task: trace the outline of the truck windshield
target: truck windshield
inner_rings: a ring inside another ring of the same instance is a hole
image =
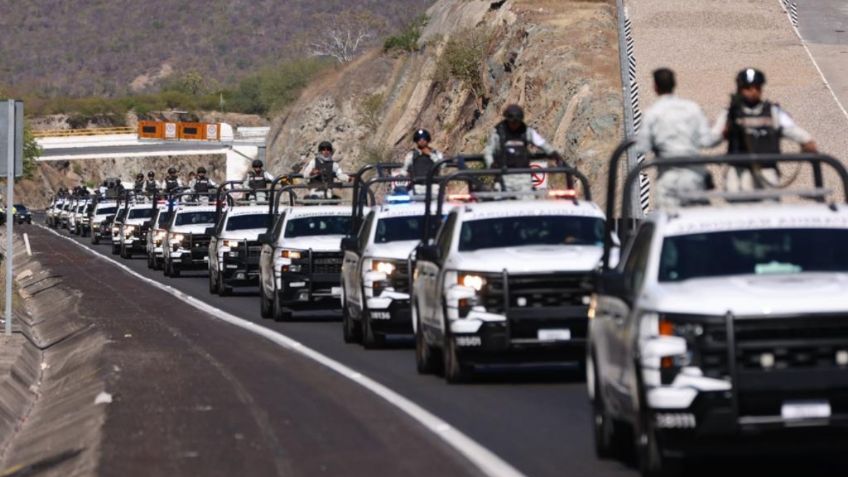
[[[269,215],[267,214],[253,214],[249,215],[243,215],[233,216],[228,219],[226,226],[227,231],[245,230],[252,229],[264,229],[268,227]]]
[[[287,222],[284,236],[287,238],[292,238],[308,236],[333,235],[344,235],[349,233],[351,225],[351,216],[317,216],[292,219]]]
[[[410,217],[396,217],[380,219],[377,224],[375,236],[375,243],[385,243],[397,241],[408,241],[421,239],[424,217],[422,216],[414,216]]]
[[[676,282],[696,278],[754,274],[792,274],[806,272],[848,272],[848,249],[844,246],[848,238],[848,229],[760,229],[705,233],[668,237],[664,239],[660,261],[659,282]]]
[[[169,222],[171,215],[172,214],[167,211],[163,210],[158,214],[156,227],[159,228],[163,227]]]
[[[139,209],[134,209],[130,210],[129,215],[129,219],[152,218],[153,209],[147,207]]]
[[[471,251],[483,249],[539,245],[579,245],[602,246],[604,223],[602,219],[593,217],[581,217],[562,215],[545,216],[505,217],[467,221],[462,224],[459,243],[459,251]]]
[[[117,206],[113,206],[111,207],[102,207],[97,209],[96,211],[96,215],[108,215],[115,214],[117,210]]]
[[[215,217],[215,211],[199,211],[197,212],[186,212],[178,214],[175,219],[175,226],[202,224],[213,224]]]

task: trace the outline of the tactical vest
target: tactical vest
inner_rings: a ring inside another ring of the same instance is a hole
[[[415,182],[419,182],[423,183],[426,179],[435,163],[430,155],[425,155],[421,153],[419,149],[415,149],[413,152],[412,164],[408,172]]]
[[[526,125],[521,128],[517,131],[511,131],[507,126],[505,122],[501,122],[496,128],[500,141],[500,145],[498,153],[494,156],[493,166],[496,168],[508,167],[506,168],[530,168],[529,143],[527,139],[527,129]]]
[[[248,176],[248,187],[255,190],[258,189],[264,189],[268,187],[268,182],[263,173],[257,174],[251,171]]]
[[[332,183],[335,176],[334,171],[334,162],[330,159],[316,158],[316,164],[315,166],[319,173],[320,180],[326,183]]]
[[[746,113],[742,107],[736,112],[735,125],[736,134],[731,134],[728,139],[728,154],[735,154],[756,153],[754,154],[780,153],[780,142],[782,135],[782,129],[774,112],[774,105],[769,102],[764,102],[760,112],[756,114]]]
[[[143,180],[141,181],[135,181],[133,190],[137,193],[141,193],[144,189],[144,182]]]
[[[199,178],[195,180],[194,191],[198,193],[208,193],[210,186],[210,182],[208,178],[204,177],[205,178]]]
[[[155,180],[147,180],[145,183],[145,191],[150,194],[151,194],[155,193],[158,188]]]
[[[179,185],[178,178],[169,176],[165,178],[165,188],[166,192],[170,193],[174,191],[179,188]]]

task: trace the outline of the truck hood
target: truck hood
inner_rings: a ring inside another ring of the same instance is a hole
[[[142,218],[138,219],[127,219],[124,224],[135,225],[141,225],[150,220],[149,218]]]
[[[341,245],[342,235],[330,235],[326,236],[313,236],[294,238],[286,238],[278,242],[278,246],[288,248],[300,250],[327,251],[333,252],[336,251],[341,251]]]
[[[380,244],[372,244],[366,248],[365,255],[369,257],[397,259],[406,260],[418,244],[418,240],[413,240],[411,241],[399,241]]]
[[[447,268],[461,270],[488,272],[498,272],[505,269],[510,272],[516,273],[588,271],[596,269],[603,254],[602,247],[592,246],[550,245],[541,245],[537,246],[529,246],[487,249],[468,252],[460,252],[453,255],[446,263]]]
[[[250,229],[231,231],[223,231],[220,238],[224,239],[235,240],[242,240],[255,241],[258,239],[258,235],[267,231],[263,228],[259,229]]]
[[[210,227],[214,227],[214,224],[193,224],[189,225],[174,226],[169,231],[173,233],[192,234],[196,234],[200,235],[205,234],[205,230]]]
[[[662,312],[715,315],[724,315],[729,311],[738,316],[841,312],[848,310],[848,273],[810,273],[771,275],[750,275],[694,279],[676,283],[660,283],[652,292],[641,295],[642,307]]]

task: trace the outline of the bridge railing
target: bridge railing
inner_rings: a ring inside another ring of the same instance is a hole
[[[47,130],[33,131],[33,137],[36,138],[59,137],[75,137],[94,136],[105,135],[128,134],[134,134],[137,132],[136,128],[128,127],[112,127],[108,128],[69,129],[61,130]]]

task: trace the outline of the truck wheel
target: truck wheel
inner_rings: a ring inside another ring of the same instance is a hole
[[[444,377],[449,384],[457,384],[466,382],[471,378],[471,373],[467,364],[463,362],[461,357],[458,352],[454,339],[450,335],[446,325],[444,335],[444,341],[442,351],[444,362]]]
[[[213,270],[209,269],[209,293],[212,294],[216,294],[218,290],[218,286],[216,282],[216,275]]]
[[[131,255],[128,251],[125,245],[121,245],[123,246],[120,246],[120,254],[121,258],[127,259],[131,259]]]
[[[596,361],[592,355],[586,361],[587,386],[591,390],[590,401],[592,407],[594,439],[596,455],[601,459],[623,457],[625,445],[623,441],[624,431],[621,424],[614,421],[612,417],[607,413],[603,396],[600,391],[599,373],[595,365]]]
[[[260,282],[260,313],[263,318],[272,318],[272,304],[271,300],[267,298],[264,288]]]
[[[91,243],[95,245],[98,245],[100,241],[99,234],[92,234],[91,237]]]
[[[181,272],[178,266],[172,261],[171,264],[171,275],[169,275],[173,278],[177,278],[181,276]]]
[[[169,264],[169,260],[163,259],[163,272],[164,276],[169,277],[170,277],[171,269]]]
[[[679,458],[670,458],[663,455],[663,449],[661,444],[658,440],[654,429],[650,422],[649,415],[644,408],[644,389],[638,376],[637,381],[640,405],[637,411],[638,415],[634,427],[633,436],[635,440],[634,445],[640,473],[644,477],[675,477],[683,474],[683,460]]]
[[[361,327],[356,324],[350,315],[347,304],[342,307],[343,337],[345,343],[356,343],[361,342],[362,338],[361,331]]]
[[[232,288],[225,283],[223,278],[220,273],[216,273],[217,277],[216,282],[216,287],[217,293],[221,296],[228,296],[232,294]]]
[[[288,310],[283,308],[282,304],[279,297],[279,293],[275,289],[273,300],[272,311],[274,320],[279,321],[290,321],[292,317],[292,312]]]
[[[374,333],[371,321],[368,315],[368,310],[363,310],[362,316],[360,320],[362,329],[361,332],[363,346],[367,349],[376,349],[383,348],[385,343],[384,336],[378,335]]]
[[[111,251],[112,255],[119,255],[120,251],[120,245],[112,245],[112,249]]]

